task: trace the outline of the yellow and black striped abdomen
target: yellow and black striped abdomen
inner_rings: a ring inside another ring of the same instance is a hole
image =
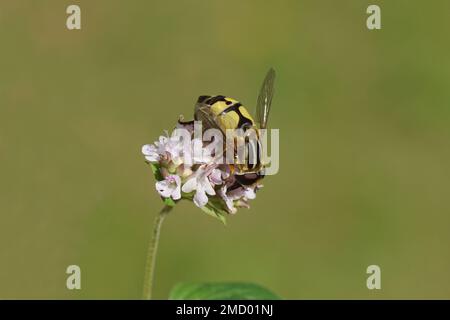
[[[254,126],[254,121],[253,119],[245,107],[239,102],[234,99],[230,98],[220,95],[217,96],[209,97],[202,102],[210,106],[212,113],[216,116],[216,120],[218,124],[222,130],[231,129],[236,129],[240,128],[244,129],[249,128]]]

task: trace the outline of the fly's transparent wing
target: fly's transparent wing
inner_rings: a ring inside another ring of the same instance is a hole
[[[201,105],[195,110],[196,118],[197,120],[202,122],[203,132],[208,129],[219,129],[222,134],[222,138],[223,144],[221,152],[217,154],[215,154],[215,160],[223,159],[224,154],[224,150],[226,147],[226,136],[222,129],[219,127],[216,121],[216,117],[210,110],[210,106],[208,105]]]
[[[273,68],[270,68],[266,75],[261,88],[258,96],[256,110],[257,120],[261,129],[263,129],[267,127],[268,116],[270,111],[274,90],[275,72]]]
[[[210,111],[210,107],[207,105],[202,105],[204,106],[199,106],[196,110],[196,116],[197,120],[201,121],[203,126],[203,131],[207,129],[214,128],[219,130],[223,133],[222,129],[219,127],[216,121],[216,116]]]

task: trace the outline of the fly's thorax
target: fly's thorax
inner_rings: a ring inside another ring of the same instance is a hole
[[[235,129],[253,127],[255,122],[246,108],[238,101],[232,98],[221,95],[215,96],[200,96],[197,102],[196,111],[200,108],[207,106],[209,108],[212,119],[217,125],[221,129],[224,131],[227,129]]]
[[[253,119],[246,108],[237,100],[222,95],[210,96],[205,95],[198,98],[195,111],[201,113],[196,119],[202,120],[206,127],[215,127],[220,129],[225,135],[223,142],[223,147],[226,154],[225,159],[225,163],[234,165],[236,172],[242,174],[250,172],[257,172],[263,168],[261,161],[261,153],[262,149],[259,137],[259,131]]]

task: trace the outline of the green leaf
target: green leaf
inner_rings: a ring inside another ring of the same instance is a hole
[[[151,167],[152,173],[153,171],[154,176],[157,181],[160,181],[164,179],[160,171],[160,166],[158,164],[154,163],[149,163]]]
[[[249,283],[182,283],[177,285],[170,291],[169,299],[174,300],[279,300],[279,297],[267,289],[255,284]]]
[[[166,198],[160,197],[162,198],[165,205],[173,207],[177,204],[176,203],[172,198]]]
[[[218,200],[213,198],[210,198],[208,202],[205,206],[200,208],[204,211],[204,212],[218,219],[225,225],[226,225],[226,218],[227,212],[223,207],[222,203]]]

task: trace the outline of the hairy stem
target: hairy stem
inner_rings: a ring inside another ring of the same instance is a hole
[[[150,300],[152,296],[152,292],[154,280],[154,275],[156,259],[157,251],[161,228],[163,222],[166,215],[171,211],[173,207],[165,205],[156,217],[154,223],[153,234],[150,241],[147,254],[145,269],[144,281],[143,290],[143,300]]]

